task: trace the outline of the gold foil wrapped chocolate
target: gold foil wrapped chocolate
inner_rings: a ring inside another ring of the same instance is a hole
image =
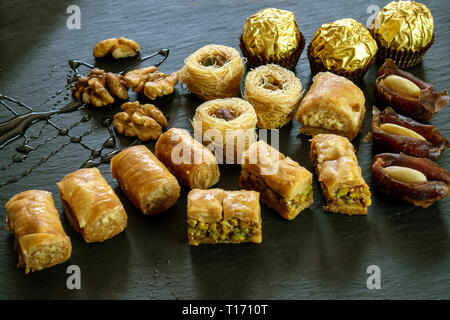
[[[299,29],[293,13],[289,11],[272,8],[268,8],[257,13],[248,18],[245,23],[242,36],[242,40],[246,50],[250,55],[255,56],[264,61],[272,59],[287,60],[299,49],[301,42],[301,37]]]
[[[371,33],[381,46],[394,49],[400,50],[404,49],[409,50],[419,49],[427,46],[432,39],[433,35],[434,23],[431,13],[427,7],[423,4],[412,1],[392,1],[379,11],[372,24]]]
[[[325,66],[328,70],[333,71],[343,70],[350,72],[365,68],[369,64],[376,54],[378,48],[376,43],[367,29],[361,24],[355,20],[350,19],[343,19],[327,24],[323,24],[316,32],[309,48],[311,55],[315,61]]]

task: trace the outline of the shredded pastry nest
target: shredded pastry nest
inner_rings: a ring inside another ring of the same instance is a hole
[[[256,130],[257,117],[253,106],[248,102],[239,98],[227,98],[225,99],[218,99],[205,102],[198,107],[192,122],[196,136],[202,138],[202,143],[206,145],[212,144],[212,151],[215,151],[218,161],[222,158],[217,152],[217,150],[222,150],[223,159],[230,160],[231,156],[235,160],[240,159],[241,154],[248,149],[249,145],[256,141]],[[230,120],[223,119],[217,116],[219,109],[226,109],[234,118]],[[234,144],[234,155],[227,154],[227,144]]]
[[[273,129],[281,127],[290,122],[299,103],[303,93],[302,86],[300,81],[293,72],[278,65],[271,64],[264,65],[254,69],[247,74],[245,81],[245,87],[244,98],[252,104],[257,114],[258,120],[257,126],[260,128]],[[269,83],[269,77],[277,83],[278,87],[271,86],[272,89],[268,88]]]
[[[211,100],[215,99],[239,96],[240,90],[240,84],[244,69],[244,63],[238,51],[233,48],[221,45],[208,45],[196,51],[185,59],[185,66],[179,72],[180,79],[187,87],[190,91],[199,97],[204,100]],[[210,56],[222,56],[226,61],[223,66],[204,66],[203,61]]]

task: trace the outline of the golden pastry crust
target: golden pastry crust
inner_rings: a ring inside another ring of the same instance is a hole
[[[261,200],[269,206],[274,209],[284,218],[290,220],[294,219],[302,210],[312,204],[313,200],[312,187],[312,174],[296,162],[280,153],[265,142],[261,140],[252,144],[243,156],[240,183],[241,188],[255,190],[261,192]]]
[[[86,242],[101,242],[111,238],[122,232],[127,227],[127,215],[119,199],[111,187],[103,177],[97,168],[89,168],[87,169],[79,169],[67,175],[57,184],[66,215],[74,230],[81,234]]]
[[[292,71],[288,70],[277,65],[263,65],[249,72],[245,79],[245,87],[244,98],[251,103],[254,108],[258,118],[257,128],[273,129],[281,127],[290,122],[294,116],[295,110],[299,104],[303,92],[301,82]]]
[[[311,159],[315,166],[319,181],[321,185],[324,196],[327,201],[327,205],[322,208],[326,211],[348,214],[367,214],[367,206],[371,205],[371,195],[370,190],[363,178],[354,151],[353,145],[344,137],[331,134],[319,134],[312,139],[310,155]]]
[[[155,153],[159,160],[163,162],[172,173],[185,185],[191,189],[206,189],[212,186],[218,182],[220,177],[220,173],[216,158],[212,152],[195,139],[184,129],[172,128],[160,136],[155,147]]]
[[[175,204],[179,197],[180,193],[180,187],[176,178],[169,171],[145,145],[139,145],[125,149],[111,159],[111,166],[112,176],[117,179],[121,188],[133,204],[146,215],[156,214],[165,211]]]
[[[28,190],[15,195],[5,204],[6,212],[6,229],[14,233],[15,240],[14,247],[18,254],[19,259],[18,266],[25,267],[25,272],[41,270],[64,262],[70,258],[72,248],[70,239],[64,231],[60,220],[59,215],[50,192],[41,190]]]
[[[331,133],[344,136],[352,140],[359,134],[364,116],[365,112],[365,98],[363,92],[352,82],[344,77],[338,76],[329,72],[319,73],[313,78],[313,83],[310,89],[302,101],[296,114],[296,119],[303,125],[300,131],[305,134],[313,136],[320,133]]]
[[[242,154],[248,147],[252,143],[256,140],[256,132],[257,115],[252,105],[248,102],[239,98],[227,98],[225,99],[219,99],[208,101],[200,105],[196,110],[195,115],[192,121],[192,125],[197,137],[202,137],[202,143],[213,148],[217,159],[224,160],[228,163],[235,163],[235,160],[240,159]],[[221,113],[229,116],[228,118],[221,115]]]
[[[218,222],[222,219],[223,205],[222,207],[224,190],[215,188],[214,189],[204,190],[198,189],[194,192],[190,192],[188,195],[187,213],[188,219],[195,219],[201,222],[210,223],[214,222]]]
[[[260,209],[258,192],[242,190],[238,191],[225,191],[217,188],[207,190],[195,189],[191,190],[188,196],[187,212],[188,220],[188,239],[190,245],[221,243],[237,243],[246,242],[261,243],[262,239]]]

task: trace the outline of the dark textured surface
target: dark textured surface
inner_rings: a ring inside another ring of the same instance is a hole
[[[128,227],[120,236],[100,244],[87,244],[72,230],[63,214],[55,183],[68,173],[79,168],[91,153],[77,144],[68,142],[68,137],[56,136],[56,129],[44,122],[36,123],[28,129],[27,136],[37,135],[30,143],[41,146],[30,154],[24,162],[10,164],[21,138],[0,151],[0,166],[9,166],[0,173],[0,180],[4,181],[19,174],[56,150],[61,149],[20,181],[0,187],[0,298],[87,298],[163,299],[208,298],[242,299],[247,298],[281,299],[412,298],[450,298],[449,214],[450,200],[441,201],[424,210],[387,197],[375,189],[369,167],[372,157],[377,151],[373,146],[362,142],[369,129],[371,107],[374,103],[372,91],[378,64],[369,70],[361,86],[367,99],[363,133],[354,140],[364,177],[371,187],[373,203],[367,216],[351,217],[323,212],[321,207],[324,203],[317,181],[314,182],[314,204],[291,222],[285,221],[274,212],[263,206],[263,243],[259,245],[244,244],[189,247],[186,240],[186,188],[175,206],[164,214],[153,217],[145,217],[133,207],[120,190],[107,165],[100,165],[100,170],[124,203],[129,217]],[[266,7],[276,7],[293,11],[308,44],[320,24],[347,17],[353,17],[365,24],[370,14],[366,12],[368,5],[385,6],[386,1],[179,1],[94,1],[35,1],[3,0],[0,4],[0,93],[14,97],[41,111],[63,106],[65,91],[53,97],[65,85],[69,69],[67,60],[77,58],[94,64],[91,50],[98,41],[111,37],[125,36],[134,39],[143,47],[143,56],[167,46],[171,51],[169,58],[160,68],[167,73],[182,68],[184,58],[203,45],[214,43],[238,47],[238,40],[246,17]],[[67,263],[25,276],[23,269],[16,269],[17,256],[13,249],[13,236],[3,228],[5,216],[4,204],[14,194],[31,188],[48,190],[53,193],[64,226],[73,243],[73,256]],[[436,40],[421,64],[410,70],[442,90],[450,84],[448,49],[450,10],[447,1],[425,1],[434,15]],[[100,147],[108,133],[100,124],[106,115],[118,110],[118,104],[111,110],[88,108],[54,118],[52,122],[67,128],[88,113],[92,119],[78,124],[69,131],[72,136],[80,135],[90,129],[95,129],[83,138],[83,142],[92,147]],[[191,130],[189,122],[200,102],[178,84],[173,95],[154,102],[169,118],[169,127],[181,127]],[[308,137],[298,135],[299,124],[295,121],[281,130],[281,151],[311,170]],[[227,189],[238,189],[239,165],[222,165],[220,187]],[[82,290],[66,289],[66,267],[71,264],[79,265],[82,273]],[[66,9],[72,3],[81,7],[81,30],[69,30],[66,26]],[[366,268],[374,264],[381,268],[381,290],[368,290],[366,286]],[[307,91],[311,82],[309,65],[304,51],[295,71]],[[445,136],[450,137],[450,110],[445,109],[432,121]],[[110,70],[121,69],[113,61],[106,59],[102,66]],[[450,156],[448,152],[437,162],[448,169]],[[9,119],[13,114],[0,108],[0,122]],[[120,138],[120,143],[127,144],[130,139]],[[154,143],[148,143],[149,147],[154,151]]]

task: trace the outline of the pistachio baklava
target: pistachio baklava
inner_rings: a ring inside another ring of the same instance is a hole
[[[301,211],[309,206],[313,203],[312,174],[293,160],[285,156],[269,145],[261,140],[253,143],[243,155],[241,175],[239,181],[241,188],[260,192],[261,200],[270,207],[274,209],[284,218],[290,220],[294,219]]]
[[[311,159],[315,166],[319,181],[321,185],[324,196],[327,202],[323,209],[326,211],[351,215],[356,214],[367,214],[367,208],[371,203],[371,193],[361,174],[361,168],[359,167],[353,146],[347,138],[341,136],[330,134],[318,134],[312,139],[310,155]]]
[[[210,190],[195,189],[191,190],[188,195],[187,211],[188,225],[188,240],[190,245],[222,243],[240,243],[245,242],[262,243],[261,217],[258,192],[242,190],[238,191],[225,191],[221,189],[215,188]]]

